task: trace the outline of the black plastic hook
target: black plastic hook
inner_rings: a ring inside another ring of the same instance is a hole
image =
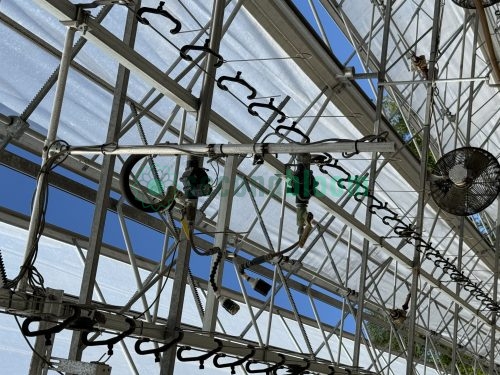
[[[141,344],[152,341],[148,338],[142,338],[138,340],[135,344],[135,350],[137,354],[141,355],[154,354],[155,358],[155,362],[160,362],[160,353],[164,352],[174,345],[181,341],[184,335],[182,331],[179,331],[176,338],[164,345],[157,348],[142,350],[141,348]]]
[[[201,362],[200,363],[199,369],[204,369],[204,361],[206,360],[216,353],[220,352],[223,347],[222,341],[218,339],[214,339],[217,345],[217,347],[200,356],[188,357],[182,357],[182,352],[187,351],[193,349],[189,346],[185,346],[179,347],[178,351],[177,352],[177,359],[182,362],[197,361]]]
[[[128,323],[129,327],[127,330],[114,337],[104,340],[96,340],[92,341],[88,340],[88,334],[91,332],[83,332],[81,339],[82,343],[86,346],[96,346],[107,345],[108,349],[107,355],[113,355],[113,345],[124,339],[126,337],[133,333],[136,327],[135,320],[128,317],[124,320]]]
[[[304,358],[302,359],[307,363],[303,366],[301,366],[297,364],[287,364],[288,370],[287,374],[294,375],[299,375],[304,374],[307,369],[309,369],[310,365],[310,361],[308,359]]]
[[[440,265],[445,265],[449,262],[449,258],[445,258],[441,256],[439,256],[434,262],[434,264],[435,266],[441,268],[442,266]]]
[[[338,164],[339,162],[336,158],[335,160],[334,158],[333,163],[326,163],[319,166],[320,173],[321,172],[325,174],[328,174],[328,171],[324,169],[327,167],[330,167],[338,170],[342,172],[347,176],[347,181],[351,180],[351,174],[345,169],[340,165]],[[342,188],[341,186],[338,187]]]
[[[235,82],[244,86],[248,88],[251,92],[251,94],[247,96],[247,99],[253,99],[256,97],[257,93],[256,89],[252,86],[245,80],[241,78],[241,71],[238,71],[235,77],[225,76],[221,76],[217,81],[217,86],[221,89],[225,91],[229,90],[227,86],[222,84],[225,81],[230,81]]]
[[[475,290],[475,289],[479,289],[478,285],[469,280],[468,280],[463,287],[463,289],[469,292],[471,292]]]
[[[332,155],[328,153],[323,153],[321,154],[315,154],[311,155],[311,164],[317,164],[321,166],[324,165],[331,163],[334,160]]]
[[[449,274],[451,272],[452,274],[455,269],[456,271],[456,266],[449,261],[449,258],[447,258],[448,262],[442,267],[442,269],[444,273]]]
[[[21,330],[24,336],[31,337],[39,336],[44,335],[46,340],[44,344],[48,346],[52,344],[51,340],[51,336],[56,333],[59,333],[74,321],[80,317],[81,311],[79,307],[75,306],[70,306],[73,310],[72,315],[60,323],[50,328],[33,331],[29,331],[29,325],[33,322],[40,321],[43,319],[40,317],[29,317],[25,319],[22,325]]]
[[[257,360],[252,360],[248,361],[245,365],[245,368],[248,373],[264,373],[269,374],[277,370],[284,364],[286,359],[285,359],[284,355],[278,353],[278,356],[282,359],[277,363],[275,364],[265,368],[256,369],[252,369],[250,368],[251,364],[258,362]]]
[[[209,47],[210,39],[206,39],[204,44],[203,46],[189,45],[185,45],[181,48],[180,52],[180,56],[185,60],[189,61],[193,61],[193,59],[189,54],[188,56],[188,52],[192,50],[196,50],[206,52],[211,54],[215,56],[219,60],[213,65],[216,67],[221,67],[224,62],[224,60],[222,56],[213,50]]]
[[[145,13],[157,14],[165,17],[172,21],[176,26],[170,30],[170,34],[175,34],[180,32],[182,26],[180,21],[178,20],[167,11],[163,9],[165,2],[161,0],[157,8],[146,7],[142,7],[138,10],[136,14],[137,20],[143,24],[148,25],[151,23],[148,20],[142,16]]]
[[[303,131],[296,127],[297,123],[296,121],[293,121],[291,126],[287,126],[281,125],[276,128],[275,132],[283,136],[284,137],[285,135],[280,133],[281,130],[286,130],[297,134],[301,136],[305,139],[305,143],[310,143],[310,139],[308,135],[306,135]],[[279,120],[278,120],[278,122],[284,122]]]
[[[372,203],[368,208],[369,212],[373,214],[377,211],[383,209],[384,209],[384,204],[387,205],[387,202],[383,202],[374,196],[371,196],[372,200],[376,203]]]
[[[459,269],[454,269],[450,275],[450,277],[453,281],[458,283],[462,283],[467,281],[467,278],[464,273],[457,270]]]
[[[430,257],[439,258],[443,256],[436,250],[432,248],[428,248],[430,249],[425,253],[425,258],[432,261],[433,259]]]
[[[217,368],[221,368],[230,367],[231,369],[231,374],[235,374],[236,373],[234,369],[237,366],[241,365],[251,358],[255,353],[255,348],[250,345],[246,346],[251,350],[250,353],[243,357],[233,362],[225,363],[219,363],[219,359],[227,356],[224,353],[216,354],[213,359],[214,366]]]
[[[274,98],[270,98],[270,99],[269,103],[261,103],[257,102],[251,103],[248,107],[248,112],[254,116],[258,116],[259,114],[252,108],[257,107],[268,108],[281,115],[281,118],[277,120],[278,123],[282,123],[286,120],[286,116],[285,113],[275,106],[274,105]]]

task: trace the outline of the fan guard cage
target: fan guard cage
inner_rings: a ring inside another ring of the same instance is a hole
[[[496,158],[490,153],[482,149],[471,147],[465,147],[457,149],[446,154],[438,160],[430,178],[430,189],[432,197],[438,206],[445,211],[458,216],[467,216],[475,214],[483,210],[491,204],[496,198],[499,192],[500,186],[500,165]],[[466,176],[460,184],[454,179],[450,178],[450,173],[457,169],[457,167],[466,170]]]
[[[476,9],[475,2],[474,0],[452,0],[455,4],[461,7],[469,9]],[[482,3],[483,7],[488,7],[498,3],[500,3],[500,0],[483,0]]]

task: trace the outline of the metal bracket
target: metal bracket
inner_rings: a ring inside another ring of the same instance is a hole
[[[60,21],[63,25],[68,27],[77,29],[79,31],[84,35],[88,29],[88,21],[90,17],[90,13],[89,12],[85,10],[85,4],[82,4],[77,6],[77,10],[76,19],[74,20]]]
[[[59,358],[52,357],[50,361],[57,371],[79,375],[107,375],[111,374],[111,367],[105,363],[93,362],[88,363]]]
[[[29,126],[29,124],[18,117],[9,116],[9,117],[1,115],[0,121],[0,150],[4,149],[9,142],[13,139],[18,139],[26,130]]]
[[[42,309],[42,315],[47,316],[62,317],[64,314],[64,307],[62,302],[64,294],[64,290],[58,289],[46,288],[46,299]]]

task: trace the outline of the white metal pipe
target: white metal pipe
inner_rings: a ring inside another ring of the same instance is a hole
[[[215,144],[211,145],[199,144],[189,144],[177,145],[173,144],[153,145],[129,145],[112,148],[108,146],[100,148],[96,147],[77,147],[68,149],[67,153],[73,155],[95,155],[99,154],[108,155],[139,154],[162,155],[188,155],[195,154],[211,156],[220,156],[250,154],[281,154],[320,153],[327,152],[336,153],[345,152],[349,153],[354,152],[384,152],[391,153],[395,151],[395,146],[394,142],[363,142],[347,141],[345,142],[329,142],[310,144],[301,144],[297,143],[289,144],[272,143],[240,144]]]
[[[379,82],[377,86],[390,86],[405,85],[413,84],[446,83],[452,83],[467,82],[484,81],[488,82],[490,77],[472,77],[468,78],[447,78],[431,80],[405,80],[401,81]]]
[[[59,68],[59,73],[51,115],[50,123],[48,129],[43,152],[42,153],[42,166],[48,157],[48,149],[54,141],[56,139],[67,79],[71,61],[71,53],[76,29],[70,27],[67,30]],[[46,183],[47,173],[42,173],[38,180],[35,194],[32,205],[31,218],[27,238],[27,243],[23,263],[24,265],[33,254],[33,248],[36,242],[40,223],[42,219],[41,215],[42,195]],[[27,283],[26,274],[18,286],[18,290],[25,290]]]

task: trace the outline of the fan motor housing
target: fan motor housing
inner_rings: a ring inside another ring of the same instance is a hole
[[[438,206],[446,212],[459,216],[467,216],[475,214],[483,210],[493,203],[499,193],[500,185],[500,165],[495,156],[483,149],[472,147],[463,147],[447,153],[438,160],[430,178],[430,187],[431,195]]]

